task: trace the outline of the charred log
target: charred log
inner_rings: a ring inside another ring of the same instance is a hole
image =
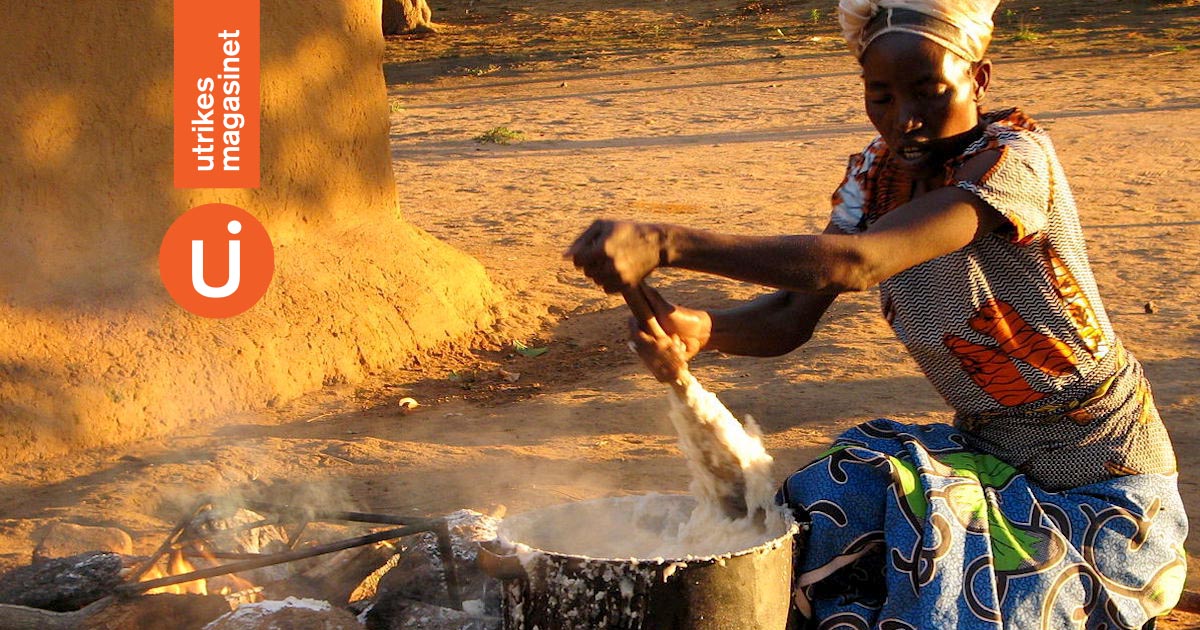
[[[123,580],[122,573],[125,565],[120,555],[107,552],[90,552],[64,558],[52,559],[14,569],[0,576],[0,603],[61,612],[77,610],[113,593]]]

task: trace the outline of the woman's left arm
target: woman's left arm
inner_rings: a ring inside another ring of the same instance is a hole
[[[1006,224],[1006,219],[973,193],[951,185],[928,192],[882,217],[866,231],[856,234],[825,234],[790,236],[736,236],[691,229],[680,226],[597,220],[568,250],[576,265],[608,292],[618,292],[623,286],[636,284],[658,266],[683,268],[792,291],[830,293],[864,290],[908,268],[956,250]],[[978,181],[997,163],[999,153],[989,151],[973,157],[955,173],[958,180]]]

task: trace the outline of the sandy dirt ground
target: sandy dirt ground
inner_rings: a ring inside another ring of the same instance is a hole
[[[285,406],[197,425],[172,437],[3,469],[0,473],[0,567],[25,564],[43,526],[58,521],[119,526],[132,533],[139,551],[149,552],[199,494],[216,493],[404,514],[439,515],[461,508],[510,513],[577,499],[685,489],[689,478],[665,414],[667,391],[643,372],[625,345],[625,311],[620,301],[597,290],[561,257],[572,238],[597,216],[666,221],[737,233],[794,233],[818,230],[828,219],[828,196],[842,176],[846,158],[873,136],[860,103],[858,75],[824,4],[627,1],[605,4],[574,0],[523,7],[480,0],[433,8],[444,29],[435,37],[390,39],[385,67],[393,113],[392,148],[401,206],[408,220],[479,259],[508,296],[500,323],[465,346],[416,358],[410,369],[356,385],[334,385]],[[1049,127],[1077,197],[1098,282],[1119,335],[1144,364],[1179,454],[1181,484],[1196,527],[1200,513],[1199,430],[1200,317],[1200,138],[1200,7],[1191,2],[1006,2],[997,17],[996,80],[988,106],[1019,105]],[[916,422],[948,421],[951,414],[879,317],[876,291],[839,297],[810,344],[784,358],[752,359],[710,354],[696,358],[692,371],[737,414],[752,414],[763,427],[779,479],[820,452],[839,431],[880,415]],[[718,307],[757,295],[761,288],[670,270],[651,279],[668,297],[694,307]],[[1200,627],[1200,616],[1178,611],[1163,628]],[[514,136],[508,143],[478,141],[507,131]],[[1200,589],[1200,560],[1196,560],[1189,588]],[[1188,554],[1200,556],[1200,536],[1192,535]],[[398,402],[408,396],[421,404],[407,411]]]

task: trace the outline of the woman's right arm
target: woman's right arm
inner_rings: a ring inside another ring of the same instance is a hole
[[[641,289],[655,315],[649,322],[641,323],[635,318],[628,319],[632,346],[653,374],[662,382],[676,382],[689,360],[703,349],[716,350],[731,354],[754,356],[776,356],[788,353],[808,341],[819,319],[835,298],[835,294],[807,294],[783,291],[765,295],[733,308],[711,312],[677,306],[666,301],[659,293],[643,283]]]
[[[710,336],[705,348],[737,355],[766,357],[787,354],[810,340],[817,324],[838,294],[834,293],[822,294],[782,290],[758,298],[734,308],[710,312]],[[822,231],[826,234],[844,234],[842,230],[831,222]]]
[[[702,349],[712,349],[730,354],[762,357],[783,355],[799,347],[810,339],[818,321],[836,298],[836,294],[815,294],[786,291],[777,291],[733,308],[709,312],[710,334]]]
[[[652,289],[648,294],[652,306],[665,331],[680,338],[685,347],[685,359],[689,359],[701,350],[715,350],[734,355],[767,357],[787,354],[809,340],[817,324],[838,294],[834,293],[821,294],[780,290],[728,309],[709,311],[690,309],[670,304]],[[840,234],[845,233],[831,222],[824,229],[825,234]],[[636,331],[636,322],[630,325]]]

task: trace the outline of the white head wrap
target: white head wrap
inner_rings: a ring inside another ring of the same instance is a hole
[[[907,32],[931,39],[969,61],[981,61],[990,42],[993,29],[992,15],[1001,0],[840,0],[838,10],[844,37],[857,58],[861,59],[868,46],[878,37],[891,32]]]

